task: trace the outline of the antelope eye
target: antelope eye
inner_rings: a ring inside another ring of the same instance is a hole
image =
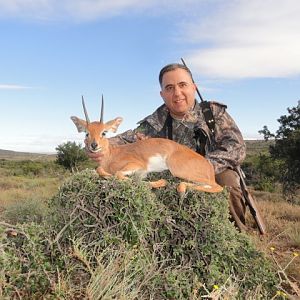
[[[89,133],[86,133],[85,137],[86,135],[86,138],[89,137]]]
[[[105,137],[107,133],[107,131],[103,131],[102,133],[102,137]]]

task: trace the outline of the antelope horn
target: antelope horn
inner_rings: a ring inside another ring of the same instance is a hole
[[[103,123],[103,116],[104,104],[103,93],[102,95],[102,99],[101,108],[100,123]]]
[[[82,103],[85,116],[87,124],[88,123],[90,123],[89,117],[88,116],[87,111],[85,105],[84,98],[82,95]]]

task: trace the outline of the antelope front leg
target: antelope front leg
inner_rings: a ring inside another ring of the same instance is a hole
[[[105,177],[109,177],[113,175],[105,171],[102,167],[98,167],[96,170],[96,172],[100,175],[98,176]]]
[[[148,182],[151,188],[156,188],[165,187],[167,185],[167,181],[163,179],[160,179],[160,180]],[[126,176],[120,171],[119,171],[117,172],[116,172],[115,176],[120,180],[128,180],[131,179]]]
[[[137,163],[127,163],[124,167],[115,173],[115,175],[118,179],[122,180],[126,180],[131,179],[126,176],[131,175],[135,173],[145,169],[145,167],[144,166]]]
[[[116,177],[120,180],[127,180],[130,179],[121,172],[123,171],[117,171],[115,174]]]

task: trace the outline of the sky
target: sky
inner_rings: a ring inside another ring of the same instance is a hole
[[[179,61],[182,56],[190,68],[203,98],[226,104],[228,113],[234,118],[245,139],[262,138],[257,132],[266,124],[272,133],[279,128],[278,117],[287,114],[287,108],[296,106],[300,97],[300,0],[292,0],[116,0],[0,0],[0,149],[44,153],[54,153],[57,146],[68,141],[83,143],[84,133],[79,133],[70,119],[72,115],[84,118],[80,97],[84,96],[90,119],[99,120],[101,94],[105,100],[104,118],[105,122],[120,115],[124,120],[119,129],[119,133],[136,126],[137,122],[150,114],[163,103],[159,93],[158,73],[164,65]]]

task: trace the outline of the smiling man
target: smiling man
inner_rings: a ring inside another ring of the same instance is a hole
[[[139,126],[136,129],[127,131],[111,139],[111,142],[120,144],[135,142],[138,138],[155,137],[159,137],[171,139],[190,148],[203,155],[212,163],[216,176],[216,182],[223,186],[228,187],[230,192],[229,207],[232,218],[238,228],[242,231],[246,229],[245,222],[245,205],[240,184],[240,178],[235,170],[245,158],[246,148],[240,131],[234,121],[226,111],[226,106],[217,102],[209,102],[209,107],[212,113],[215,124],[213,132],[209,127],[205,119],[202,106],[195,100],[196,86],[193,81],[191,72],[187,67],[181,64],[169,64],[160,70],[159,81],[161,88],[160,94],[164,102],[156,111],[139,122]],[[97,161],[101,162],[101,154],[88,152],[89,157]]]
[[[170,113],[173,118],[181,119],[185,117],[186,113],[192,110],[195,104],[195,97],[196,87],[192,80],[191,74],[190,74],[188,69],[176,68],[174,70],[174,65],[167,65],[160,73],[159,79],[161,87],[161,91],[160,94],[169,110]]]

